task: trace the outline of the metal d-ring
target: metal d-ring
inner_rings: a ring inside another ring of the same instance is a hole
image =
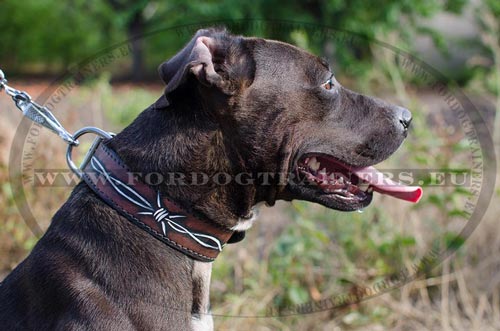
[[[91,159],[100,142],[106,139],[111,139],[115,134],[108,132],[95,127],[84,127],[75,132],[72,138],[77,142],[74,144],[69,144],[67,149],[66,156],[67,163],[70,169],[81,179],[83,175],[83,170],[88,163]],[[85,155],[82,162],[79,167],[74,163],[72,159],[72,155],[73,147],[78,146],[78,138],[86,134],[94,134],[97,136],[94,140],[91,146]]]

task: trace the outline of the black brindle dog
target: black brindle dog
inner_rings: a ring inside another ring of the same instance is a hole
[[[287,174],[288,178],[264,180],[260,177],[247,186],[234,180],[224,185],[169,185],[161,183],[155,189],[178,204],[183,209],[228,231],[248,229],[253,221],[252,207],[261,202],[271,205],[277,200],[309,200],[340,211],[358,210],[370,204],[373,190],[394,195],[405,194],[405,189],[384,188],[359,173],[390,156],[406,137],[412,114],[407,110],[345,89],[335,79],[327,63],[306,51],[285,43],[257,38],[234,36],[219,30],[200,30],[179,54],[160,66],[159,72],[166,85],[165,94],[154,104],[140,114],[136,120],[106,144],[134,173],[224,173],[234,176],[238,174]],[[164,243],[134,224],[107,203],[86,183],[79,183],[67,201],[55,215],[49,228],[30,254],[0,285],[0,329],[9,330],[212,330],[213,324],[209,313],[208,292],[212,263],[199,261]]]

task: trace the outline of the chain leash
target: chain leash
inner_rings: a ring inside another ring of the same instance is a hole
[[[24,116],[36,123],[45,127],[59,136],[62,140],[68,144],[66,158],[69,168],[81,178],[82,174],[82,170],[90,160],[99,143],[103,140],[112,138],[114,134],[95,127],[85,127],[77,131],[72,135],[64,128],[48,108],[40,105],[33,101],[30,95],[26,92],[15,89],[8,85],[4,72],[0,68],[0,91],[5,90],[6,94],[11,96],[17,108],[22,112]],[[78,167],[72,159],[72,154],[73,148],[79,146],[78,138],[85,134],[93,134],[97,136],[84,157],[82,162]]]

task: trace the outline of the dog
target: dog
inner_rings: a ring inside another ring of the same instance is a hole
[[[255,219],[254,206],[262,202],[273,205],[276,200],[308,200],[339,211],[352,211],[364,208],[371,202],[373,191],[394,195],[405,194],[404,189],[386,189],[359,173],[387,158],[397,150],[407,135],[412,115],[407,109],[350,91],[339,84],[326,61],[295,46],[277,41],[232,35],[221,29],[204,29],[197,32],[189,43],[177,54],[159,67],[159,73],[166,85],[164,94],[121,132],[105,143],[105,148],[115,153],[131,172],[143,174],[195,173],[214,174],[280,174],[280,176],[258,177],[249,186],[233,181],[223,185],[168,185],[161,183],[155,186],[160,207],[160,194],[174,202],[179,209],[205,220],[212,226],[239,234],[249,229]],[[0,323],[5,330],[213,330],[213,322],[209,312],[209,286],[212,263],[192,256],[161,241],[162,235],[152,235],[129,220],[86,181],[81,181],[54,216],[50,226],[28,257],[13,270],[0,285]],[[176,228],[180,232],[190,229]]]

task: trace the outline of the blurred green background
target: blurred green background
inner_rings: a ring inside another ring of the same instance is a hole
[[[428,82],[410,73],[400,65],[394,46],[415,56],[444,74],[432,77],[456,92],[459,87],[468,95],[487,122],[492,134],[499,132],[500,86],[500,2],[492,0],[476,1],[455,0],[447,1],[289,1],[222,2],[93,0],[89,1],[3,0],[0,4],[0,66],[6,73],[12,86],[25,90],[43,102],[79,69],[94,66],[79,84],[67,92],[53,110],[71,132],[85,125],[94,125],[118,131],[129,123],[161,94],[163,87],[156,74],[157,66],[178,51],[199,27],[224,26],[234,33],[287,41],[328,59],[341,83],[347,87],[405,105],[413,111],[414,121],[410,136],[400,150],[384,164],[385,168],[454,169],[471,169],[469,145],[463,130],[446,103]],[[216,330],[500,330],[500,253],[500,231],[497,222],[500,207],[494,202],[473,235],[460,241],[456,237],[468,222],[462,206],[471,193],[464,187],[431,187],[429,176],[422,176],[425,196],[417,206],[378,195],[363,213],[339,213],[304,202],[282,203],[271,209],[264,208],[259,221],[241,244],[228,247],[215,263],[211,293]],[[52,215],[70,193],[69,187],[36,187],[20,180],[22,173],[9,169],[9,156],[24,152],[11,148],[20,115],[6,96],[0,97],[0,110],[4,118],[0,124],[0,280],[30,251],[37,239],[21,217],[16,204],[17,192],[24,189],[29,207],[42,228],[46,228]],[[452,258],[426,272],[422,278],[389,293],[339,310],[281,318],[240,318],[219,316],[263,315],[271,306],[278,309],[348,293],[412,267],[433,247],[444,248],[464,242]],[[41,132],[33,168],[65,168],[64,146],[48,132]],[[110,61],[98,62],[126,40],[127,53]],[[499,201],[498,184],[492,201]],[[327,31],[347,38],[334,38]],[[498,152],[498,134],[495,139]]]
[[[142,79],[155,77],[155,69],[159,62],[178,49],[184,41],[174,34],[163,34],[147,40],[141,40],[145,34],[165,28],[197,23],[207,26],[212,22],[256,19],[263,20],[285,20],[310,23],[315,27],[324,26],[353,32],[371,39],[396,33],[398,46],[414,52],[416,36],[429,36],[442,54],[449,57],[450,45],[461,44],[461,52],[465,52],[472,44],[486,54],[491,56],[488,43],[469,34],[462,40],[450,40],[449,36],[429,25],[430,20],[441,13],[461,15],[465,11],[468,16],[478,16],[477,28],[487,30],[492,28],[480,12],[471,13],[471,4],[464,0],[452,0],[432,2],[420,1],[391,1],[376,2],[334,0],[330,1],[290,1],[284,4],[280,1],[255,1],[242,3],[235,1],[210,1],[204,2],[186,1],[114,0],[70,1],[28,0],[21,2],[13,0],[5,0],[1,2],[0,21],[0,59],[11,74],[57,74],[112,45],[139,36],[137,43],[133,43],[132,65],[125,71],[116,73],[117,78],[129,78]],[[300,34],[300,29],[291,33],[290,29],[278,29],[265,25],[258,29],[253,26],[241,24],[231,32],[248,35],[257,33],[269,38],[307,43],[309,49],[324,56],[329,56],[341,65],[346,65],[355,60],[360,73],[366,71],[366,67],[359,64],[360,60],[369,61],[372,55],[369,48],[355,47],[337,47],[321,44],[318,38],[310,40]],[[486,0],[481,4],[472,2],[474,12],[480,7],[497,18],[499,6],[496,0]],[[470,79],[472,73],[464,66],[459,72],[452,70],[463,79]],[[470,28],[470,22],[463,22],[455,27],[459,29]],[[467,17],[469,21],[475,17]]]

